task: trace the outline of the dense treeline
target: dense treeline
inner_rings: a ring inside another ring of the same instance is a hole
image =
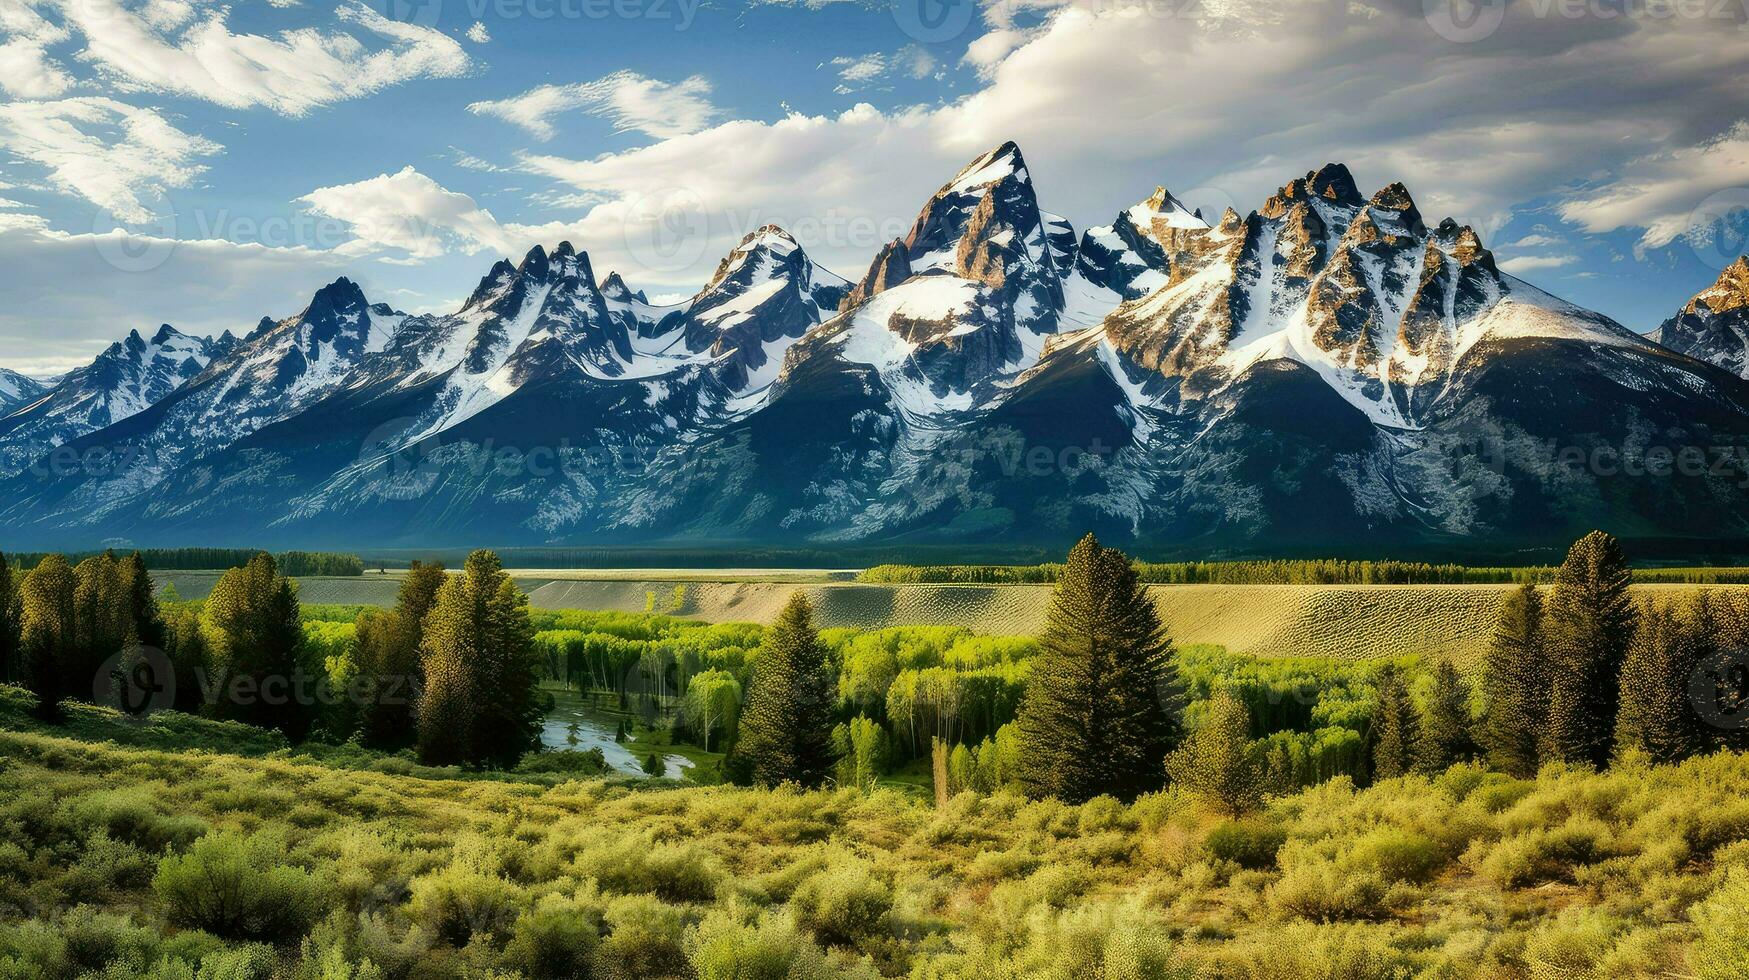
[[[141,549],[132,553],[139,555],[147,569],[161,571],[188,570],[220,570],[244,567],[262,551],[246,549],[180,548],[176,549]],[[288,551],[274,556],[279,571],[289,576],[359,576],[364,574],[365,564],[357,555],[327,552]],[[51,553],[22,553],[12,557],[21,570],[31,570]],[[102,553],[90,552],[61,555],[65,560],[74,563]]]
[[[294,742],[310,738],[386,751],[413,750],[427,764],[510,767],[537,746],[539,726],[551,701],[539,691],[540,662],[526,600],[489,551],[472,554],[460,575],[448,575],[440,565],[411,564],[394,609],[356,609],[351,623],[306,618],[294,579],[266,552],[226,571],[203,601],[159,605],[143,554],[121,559],[107,552],[70,565],[62,555],[50,554],[19,575],[0,556],[0,678],[19,681],[33,693],[43,720],[60,721],[65,699],[102,702],[140,713],[166,708],[278,731]]]
[[[1487,567],[1393,561],[1299,560],[1162,563],[1134,562],[1139,579],[1146,584],[1291,585],[1452,585],[1553,583],[1557,570],[1555,566]],[[859,581],[877,584],[1055,584],[1062,573],[1063,565],[1050,563],[1026,566],[980,565],[878,565],[862,571]],[[1633,580],[1642,584],[1749,584],[1749,568],[1653,568],[1633,570]]]

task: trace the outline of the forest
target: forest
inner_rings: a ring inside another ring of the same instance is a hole
[[[1617,542],[1600,533],[1579,541],[1547,586],[1518,585],[1478,669],[1411,657],[1388,661],[1247,657],[1171,641],[1130,558],[1088,537],[1064,561],[1040,636],[999,638],[957,628],[817,629],[800,594],[773,625],[701,624],[663,615],[532,610],[491,553],[475,552],[458,572],[415,564],[393,610],[300,605],[295,582],[263,554],[227,574],[204,601],[158,601],[141,557],[49,558],[0,583],[0,662],[15,685],[0,690],[0,977],[911,977],[1298,978],[1743,976],[1749,967],[1749,605],[1734,591],[1639,594]],[[619,720],[620,736],[697,750],[683,779],[646,779],[607,771],[599,754],[541,745],[540,724],[560,696]],[[165,669],[168,704],[130,700],[153,669]]]

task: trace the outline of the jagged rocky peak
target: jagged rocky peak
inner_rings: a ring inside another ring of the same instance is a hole
[[[1001,288],[1018,279],[1047,281],[1047,288],[1056,288],[1060,307],[1060,289],[1046,236],[1043,219],[1021,150],[1011,140],[976,158],[933,196],[921,211],[905,241],[908,261],[914,272],[943,271]]]
[[[1677,314],[1666,321],[1655,335],[1663,345],[1678,352],[1713,364],[1741,377],[1749,378],[1749,256],[1744,256],[1727,268],[1715,283],[1692,298]]]
[[[896,239],[883,247],[873,260],[865,277],[845,295],[840,307],[846,310],[858,307],[874,296],[909,279],[913,273],[909,263],[907,249],[903,240]]]
[[[1496,275],[1498,271],[1493,254],[1485,247],[1479,234],[1470,225],[1460,225],[1453,218],[1445,218],[1431,235],[1431,239],[1463,266],[1478,266]]]
[[[633,291],[617,271],[612,271],[600,285],[600,290],[605,298],[613,302],[627,303],[632,302],[647,304],[648,300],[646,294],[641,290]]]
[[[1366,203],[1366,199],[1362,197],[1349,169],[1341,163],[1330,163],[1315,171],[1309,172],[1303,177],[1292,180],[1266,202],[1260,212],[1267,218],[1278,218],[1284,216],[1297,204],[1315,198],[1332,205],[1351,208],[1357,208]]]

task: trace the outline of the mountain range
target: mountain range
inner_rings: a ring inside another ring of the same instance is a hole
[[[883,245],[854,282],[816,265],[792,236],[772,225],[748,233],[689,302],[659,307],[566,242],[493,265],[456,313],[411,316],[372,302],[347,278],[323,287],[300,314],[208,341],[162,327],[147,341],[136,332],[51,388],[0,374],[0,523],[13,547],[112,542],[319,547],[502,545],[993,549],[1061,546],[1085,532],[1156,552],[1210,554],[1543,548],[1600,525],[1629,538],[1706,542],[1749,540],[1749,260],[1741,261],[1648,337],[1504,273],[1473,227],[1425,218],[1401,183],[1364,195],[1339,163],[1293,178],[1252,213],[1202,216],[1164,189],[1083,233],[1041,207],[1021,151],[1010,142],[979,156],[925,202],[906,236]]]

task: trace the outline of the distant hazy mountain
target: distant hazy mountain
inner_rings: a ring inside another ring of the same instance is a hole
[[[1042,208],[1020,149],[1007,143],[975,159],[924,203],[907,236],[884,245],[853,283],[818,267],[791,236],[772,226],[748,233],[690,302],[661,308],[566,243],[494,265],[456,313],[410,317],[373,304],[346,279],[323,288],[301,314],[213,344],[193,366],[108,417],[60,433],[70,452],[105,451],[105,467],[29,467],[30,445],[3,434],[22,411],[0,424],[0,446],[15,474],[0,487],[0,523],[25,544],[64,544],[117,536],[152,543],[247,542],[345,546],[446,543],[561,544],[1061,546],[1091,527],[1116,542],[1207,553],[1481,546],[1497,550],[1561,543],[1596,525],[1636,538],[1749,539],[1749,470],[1732,448],[1749,436],[1744,317],[1747,261],[1664,326],[1656,343],[1502,272],[1476,230],[1448,219],[1429,224],[1401,183],[1365,195],[1340,164],[1293,179],[1255,211],[1206,218],[1163,189],[1084,234]]]

